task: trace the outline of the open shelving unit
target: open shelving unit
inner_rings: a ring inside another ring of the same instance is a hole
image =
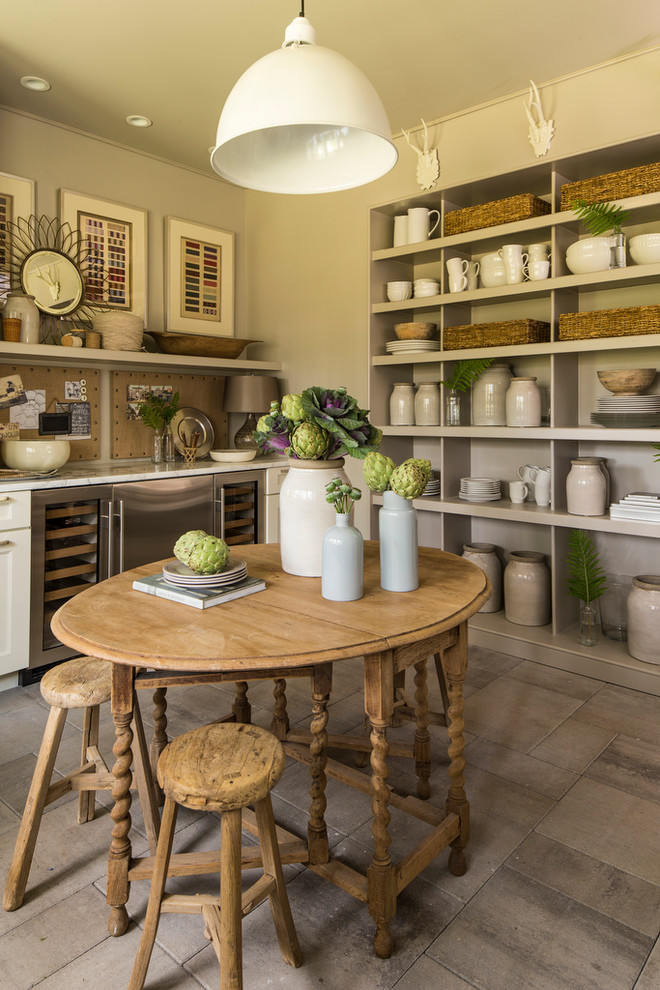
[[[472,643],[660,695],[660,665],[638,662],[627,653],[626,644],[603,639],[593,648],[578,643],[578,603],[565,592],[567,537],[571,528],[589,531],[608,573],[660,573],[660,526],[651,523],[569,515],[566,509],[565,479],[575,456],[604,456],[612,478],[611,502],[634,490],[660,490],[660,472],[649,444],[660,440],[660,428],[604,428],[590,423],[598,396],[608,395],[595,374],[601,368],[657,366],[659,373],[650,391],[660,395],[660,333],[575,340],[558,340],[559,315],[566,313],[660,304],[660,263],[574,276],[565,265],[568,245],[587,234],[574,213],[559,208],[561,187],[566,183],[657,161],[657,137],[598,150],[559,161],[543,161],[524,169],[378,206],[370,210],[370,264],[369,403],[372,421],[384,430],[383,450],[398,462],[410,456],[428,457],[442,484],[439,496],[417,498],[420,543],[461,554],[464,542],[479,541],[497,544],[504,565],[507,551],[525,549],[545,552],[552,574],[552,622],[545,627],[526,627],[507,622],[504,611],[478,614],[470,622]],[[438,381],[448,377],[456,360],[486,356],[509,364],[516,375],[534,375],[545,397],[543,426],[529,429],[470,426],[469,394],[464,397],[460,427],[445,426],[443,400],[441,426],[389,426],[389,398],[394,382]],[[392,248],[393,217],[416,205],[440,210],[443,228],[446,212],[519,194],[531,193],[551,204],[548,215]],[[542,241],[550,245],[551,271],[548,280],[451,294],[448,290],[445,263],[452,256],[474,261],[508,243],[528,244]],[[464,502],[457,497],[461,477],[468,475],[496,477],[505,482],[516,479],[519,464],[551,465],[553,482],[551,506],[514,505],[506,498],[485,504]],[[526,318],[550,324],[550,340],[546,343],[443,350],[444,329],[460,325]],[[394,338],[393,324],[417,320],[438,323],[441,351],[387,355],[384,343]],[[660,192],[616,201],[631,213],[623,228],[627,236],[660,228]],[[391,303],[386,301],[385,286],[389,280],[437,278],[442,291],[436,296]],[[377,509],[382,499],[373,497],[372,530],[377,534]]]

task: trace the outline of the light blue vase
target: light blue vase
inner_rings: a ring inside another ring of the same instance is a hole
[[[324,533],[322,548],[322,584],[321,593],[324,598],[334,601],[351,601],[363,598],[363,537],[359,530],[350,524],[350,514],[336,513],[336,524]]]
[[[416,510],[412,507],[412,502],[391,491],[384,491],[383,496],[383,505],[379,512],[380,580],[381,587],[386,591],[403,592],[415,590],[418,586],[418,546]]]

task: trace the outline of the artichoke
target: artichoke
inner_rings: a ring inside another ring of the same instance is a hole
[[[390,477],[395,468],[395,463],[390,457],[376,452],[371,452],[364,458],[363,467],[363,475],[366,483],[369,489],[377,493],[381,493],[388,489],[390,484]]]
[[[330,447],[331,437],[327,430],[311,422],[301,422],[294,430],[290,438],[292,454],[301,459],[324,459]]]
[[[229,549],[226,543],[221,539],[210,535],[200,530],[186,532],[176,543],[174,549],[174,555],[196,573],[205,574],[215,574],[221,572],[226,565],[229,558]]]
[[[412,460],[403,463],[394,469],[391,475],[389,487],[394,492],[400,496],[407,499],[412,499],[421,495],[426,486],[427,480],[424,469]]]
[[[424,472],[427,484],[430,479],[432,470],[430,460],[426,459],[419,459],[411,458],[403,462],[401,466],[405,464],[414,464],[420,467]]]
[[[306,419],[305,413],[303,409],[302,399],[302,395],[298,393],[291,393],[284,395],[281,401],[281,411],[283,416],[295,423],[299,423]]]

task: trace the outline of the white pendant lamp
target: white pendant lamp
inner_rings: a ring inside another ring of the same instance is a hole
[[[360,186],[384,175],[396,164],[398,154],[392,141],[390,125],[380,98],[364,74],[342,55],[315,44],[315,31],[305,16],[303,3],[301,14],[287,27],[283,47],[263,57],[244,73],[231,91],[220,116],[215,147],[211,154],[211,166],[222,177],[235,184],[256,190],[289,194],[325,193]]]

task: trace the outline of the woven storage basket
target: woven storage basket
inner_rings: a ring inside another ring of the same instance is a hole
[[[521,194],[512,197],[458,210],[451,211],[445,215],[444,224],[444,235],[448,236],[474,230],[531,218],[548,214],[551,210],[550,204],[531,194]]]
[[[564,340],[649,334],[660,333],[660,305],[563,314],[559,315],[559,339]]]
[[[444,328],[442,350],[446,351],[470,348],[546,342],[550,340],[550,324],[530,319],[475,324]]]
[[[144,330],[144,318],[131,314],[118,311],[111,311],[95,314],[93,321],[94,331],[102,333],[102,349],[137,351],[141,350]]]
[[[561,211],[570,210],[575,199],[583,199],[591,203],[622,199],[660,191],[660,162],[648,165],[603,175],[589,179],[566,184],[561,188]]]

